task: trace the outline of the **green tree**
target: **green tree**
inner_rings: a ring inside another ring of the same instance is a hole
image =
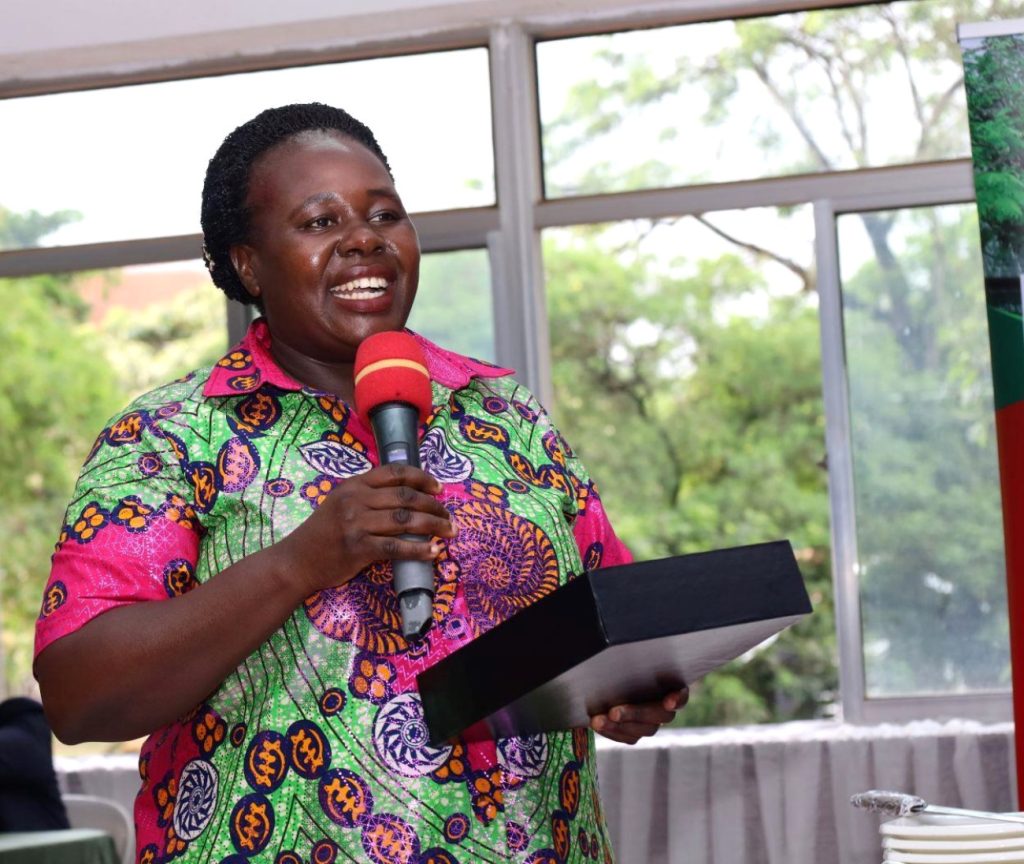
[[[0,451],[0,485],[4,490],[0,524],[5,547],[0,563],[0,600],[5,689],[10,692],[30,692],[33,686],[30,673],[33,630],[49,568],[49,559],[77,471],[97,433],[122,396],[97,338],[83,322],[85,307],[73,289],[70,276],[43,276],[0,280],[0,303],[5,313],[0,319],[0,339],[7,348],[0,370],[0,424],[5,442]],[[49,231],[66,222],[66,214],[18,216],[0,208],[0,246],[38,241],[32,230]]]
[[[16,213],[0,205],[0,250],[37,247],[40,240],[61,227],[80,218],[76,211],[67,210],[46,214],[33,210],[23,213]]]
[[[493,359],[494,349],[493,317],[488,260],[485,250],[459,250],[423,255],[420,267],[420,278],[417,296],[408,324],[410,328],[446,348],[485,360]],[[453,309],[458,309],[458,315],[451,314]]]
[[[1024,269],[1024,129],[1024,105],[1020,97],[1024,81],[1024,39],[1018,36],[986,40],[983,45],[964,51],[965,74],[969,85],[969,118],[972,137],[976,192],[984,246],[983,251],[986,275],[1017,277]]]
[[[115,307],[108,310],[97,330],[122,392],[132,398],[174,379],[196,368],[209,367],[226,352],[225,296],[211,284],[201,283],[178,293],[164,301],[145,306],[141,310]]]

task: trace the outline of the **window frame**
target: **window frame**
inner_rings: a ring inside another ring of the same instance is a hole
[[[967,694],[867,697],[860,607],[854,471],[849,396],[837,230],[837,217],[867,211],[974,203],[973,173],[968,159],[932,177],[934,185],[921,185],[904,189],[888,188],[859,189],[858,193],[814,201],[820,321],[825,406],[834,583],[841,698],[845,721],[861,723],[898,722],[914,719],[947,719],[966,717],[983,721],[1001,721],[1013,718],[1011,691],[977,691]]]

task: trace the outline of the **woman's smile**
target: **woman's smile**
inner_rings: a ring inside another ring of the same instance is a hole
[[[386,312],[391,307],[396,279],[396,274],[392,268],[379,265],[346,267],[341,273],[331,275],[330,295],[344,304],[349,311],[369,314]]]
[[[388,285],[387,279],[375,277],[358,278],[331,289],[330,293],[340,299],[363,300],[376,298],[383,295]]]

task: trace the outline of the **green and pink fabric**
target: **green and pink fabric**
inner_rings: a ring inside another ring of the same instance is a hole
[[[414,678],[421,670],[586,569],[629,561],[629,553],[614,535],[589,476],[533,397],[505,370],[449,352],[418,336],[428,359],[435,403],[421,440],[421,464],[445,485],[441,498],[460,529],[437,561],[434,625],[424,640],[410,645],[402,636],[389,563],[376,563],[346,585],[311,595],[260,649],[244,661],[207,701],[147,739],[140,756],[141,788],[135,806],[139,861],[422,864],[608,861],[611,853],[598,795],[592,732],[582,729],[529,737],[429,745]],[[111,608],[128,603],[164,601],[189,591],[245,556],[276,542],[302,522],[338,482],[378,464],[372,432],[345,403],[292,381],[271,359],[267,326],[258,320],[242,342],[215,365],[140,397],[102,431],[82,471],[59,542],[37,627],[36,652]]]

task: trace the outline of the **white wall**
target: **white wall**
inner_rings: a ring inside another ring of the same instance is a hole
[[[796,7],[802,0],[173,0],[0,0],[0,97],[74,85],[76,79],[94,82],[147,73],[161,75],[177,67],[216,71],[263,62],[284,63],[320,52],[340,52],[354,45],[371,52],[375,45],[404,40],[441,44],[469,34],[485,34],[494,24],[510,20],[549,28],[613,18],[644,22],[700,15],[720,17],[753,12],[766,12]],[[851,0],[821,0],[821,5],[840,4]]]
[[[376,15],[385,20],[392,12],[438,5],[428,0],[289,0],[249,0],[243,3],[212,0],[112,0],[47,0],[43,2],[28,0],[8,0],[3,11],[0,33],[0,53],[26,53],[95,45],[138,41],[320,20]],[[478,0],[447,0],[446,6],[471,6]]]

